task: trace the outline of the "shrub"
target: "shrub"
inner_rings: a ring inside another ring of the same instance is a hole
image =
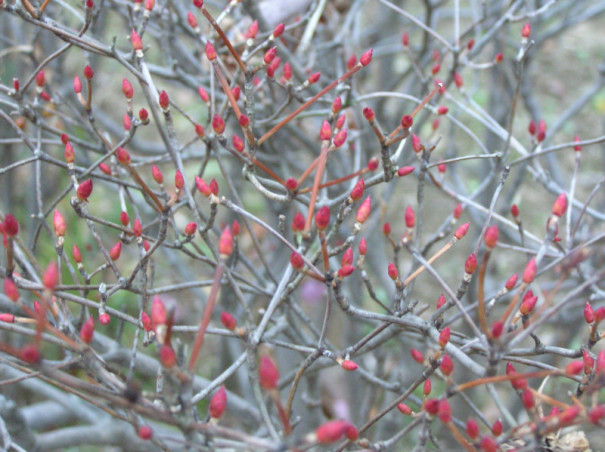
[[[287,2],[107,2],[76,4],[0,0],[3,48],[0,78],[4,252],[0,326],[3,446],[32,450],[57,450],[88,445],[121,447],[125,450],[249,449],[411,450],[412,446],[488,451],[511,447],[527,450],[587,445],[603,426],[605,350],[601,349],[603,203],[597,129],[602,75],[593,58],[603,48],[587,37],[599,33],[600,2],[583,9],[573,1],[547,2],[423,2]]]

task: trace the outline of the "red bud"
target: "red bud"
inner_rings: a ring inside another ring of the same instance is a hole
[[[92,340],[94,332],[94,321],[93,317],[89,317],[87,321],[82,325],[82,327],[80,331],[80,336],[83,342],[84,342],[89,345]]]
[[[291,254],[290,259],[290,263],[294,269],[299,270],[301,270],[304,266],[304,261],[302,257],[298,252],[294,251]]]
[[[407,405],[403,403],[399,403],[397,406],[398,410],[403,414],[407,415],[411,415],[412,413],[412,409]]]
[[[465,273],[471,275],[475,272],[477,265],[477,259],[475,254],[473,252],[467,259],[465,263]]]
[[[58,282],[59,278],[58,269],[57,265],[55,261],[51,261],[47,267],[42,277],[42,282],[45,287],[50,290],[53,290],[56,286]]]
[[[345,370],[350,371],[355,371],[358,367],[358,365],[354,362],[349,360],[345,360],[341,363],[341,367]]]
[[[85,201],[88,199],[92,192],[93,186],[92,180],[88,179],[79,184],[79,185],[76,191],[77,198],[81,201]]]
[[[415,225],[416,220],[416,216],[414,211],[412,207],[408,205],[405,210],[404,218],[405,220],[406,227],[412,229]]]
[[[530,284],[534,279],[536,275],[537,270],[536,265],[535,258],[532,258],[528,263],[525,268],[523,273],[522,280],[525,284]]]
[[[523,36],[521,37],[526,39],[529,38],[529,37],[531,33],[531,27],[529,22],[528,22],[526,23],[525,23],[522,29],[521,35]]]
[[[124,78],[122,82],[122,91],[124,95],[127,99],[132,99],[133,95],[133,88],[130,82],[125,78]]]
[[[360,179],[356,184],[352,190],[350,194],[350,198],[354,201],[357,201],[361,199],[363,195],[365,187],[365,183],[363,179]]]
[[[151,319],[154,326],[167,324],[167,314],[165,306],[160,297],[156,296],[152,299],[151,314]]]
[[[432,388],[432,384],[430,379],[426,379],[423,385],[423,392],[424,396],[428,396],[431,392]]]
[[[448,356],[450,355],[444,355],[441,361],[440,368],[442,372],[445,376],[449,376],[453,371],[454,369],[454,365],[452,359]]]
[[[121,246],[122,246],[121,242],[117,242],[111,249],[109,253],[110,257],[113,261],[115,261],[120,258],[121,250]]]
[[[330,212],[328,206],[324,206],[320,209],[319,209],[315,215],[315,223],[318,229],[318,230],[322,231],[328,226],[330,219]]]
[[[415,167],[413,166],[406,166],[398,169],[397,174],[400,178],[401,177],[411,174],[415,169]]]
[[[160,350],[160,361],[162,365],[167,368],[170,368],[176,365],[177,359],[175,352],[169,344],[163,344]]]
[[[74,260],[76,263],[80,263],[82,262],[82,258],[81,253],[79,249],[75,244],[72,249],[72,256]]]
[[[234,318],[230,313],[223,311],[220,316],[221,322],[225,328],[231,331],[232,331],[236,328],[237,324]]]
[[[449,403],[447,399],[446,400],[445,398],[440,400],[438,408],[438,416],[442,423],[447,423],[451,422],[451,408]]]
[[[365,237],[360,240],[359,247],[359,251],[360,255],[365,255],[367,251],[367,245]]]
[[[81,93],[82,89],[82,84],[80,79],[79,76],[76,75],[74,78],[73,85],[74,92],[77,94]]]
[[[216,51],[214,47],[210,41],[207,41],[205,48],[205,52],[207,57],[210,62],[214,61],[217,57]]]
[[[388,265],[388,274],[390,278],[394,281],[399,277],[398,271],[394,263],[390,262]]]
[[[582,361],[573,361],[566,365],[565,369],[565,373],[568,375],[576,375],[580,373],[584,368],[584,362]]]
[[[233,250],[233,237],[232,232],[230,226],[226,226],[223,230],[219,240],[219,255],[224,259],[228,258],[231,254]]]
[[[490,250],[495,248],[498,240],[499,234],[498,226],[497,225],[493,225],[489,227],[486,230],[484,238],[486,246]]]
[[[372,58],[373,49],[370,49],[365,52],[364,52],[360,58],[360,63],[363,65],[361,66],[366,66],[371,62]]]
[[[441,348],[445,348],[450,339],[451,333],[450,326],[446,326],[440,333],[439,338],[439,344]]]
[[[142,41],[138,33],[134,30],[132,30],[131,35],[131,44],[133,48],[133,50],[138,51],[142,51],[143,47]]]
[[[594,314],[593,309],[590,303],[587,301],[584,308],[584,317],[587,324],[593,323],[594,319]]]
[[[477,424],[475,420],[471,418],[470,417],[467,421],[466,426],[466,432],[469,437],[474,440],[478,437],[479,433],[479,429]]]
[[[130,154],[124,148],[120,147],[118,147],[116,151],[116,158],[118,162],[125,166],[130,164],[131,160]]]
[[[555,201],[553,205],[552,212],[552,214],[558,217],[562,217],[567,209],[567,198],[565,193],[561,193]]]
[[[213,396],[210,401],[209,406],[209,413],[211,418],[217,419],[221,418],[226,408],[227,401],[227,397],[226,390],[223,384],[219,389]]]
[[[217,114],[216,113],[213,117],[212,122],[212,126],[214,131],[217,135],[221,135],[224,132],[225,128],[225,123],[222,117]]]
[[[269,390],[276,389],[279,378],[279,371],[273,359],[268,355],[263,355],[260,360],[259,367],[259,382],[262,388]]]
[[[62,237],[65,235],[66,229],[66,224],[64,218],[58,210],[55,210],[53,218],[53,225],[56,237]]]
[[[141,322],[143,327],[146,332],[149,332],[153,330],[153,323],[151,319],[147,313],[143,311],[141,314]]]
[[[297,212],[293,218],[292,225],[291,223],[291,228],[293,232],[299,232],[303,230],[305,225],[305,219],[301,212]]]
[[[357,213],[356,217],[356,221],[359,223],[364,223],[367,219],[369,216],[371,209],[371,198],[369,195],[362,203],[359,207]]]
[[[349,425],[349,423],[343,420],[333,420],[325,423],[318,427],[315,432],[316,437],[318,442],[322,444],[326,444],[331,443],[337,441],[344,435],[345,431]]]
[[[151,427],[147,425],[143,425],[139,427],[138,431],[138,435],[141,439],[145,440],[149,440],[151,439],[153,435],[153,431]]]

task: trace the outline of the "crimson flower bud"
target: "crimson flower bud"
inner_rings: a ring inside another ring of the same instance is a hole
[[[298,183],[296,179],[292,178],[288,178],[286,181],[285,185],[287,190],[291,191],[295,191],[298,187]]]
[[[118,147],[116,151],[116,159],[117,159],[119,163],[126,166],[130,164],[131,160],[130,154],[124,148],[120,147]]]
[[[605,416],[605,405],[598,405],[589,411],[588,416],[588,418],[592,424],[598,424]]]
[[[13,280],[9,278],[5,278],[4,283],[4,290],[5,294],[11,301],[16,303],[18,301],[19,297],[19,293],[16,285]]]
[[[291,80],[292,76],[292,72],[291,65],[287,62],[286,62],[283,67],[283,69],[282,71],[284,79],[287,81]]]
[[[542,118],[538,123],[538,129],[536,137],[537,142],[541,142],[545,139],[546,125],[545,121]]]
[[[315,215],[315,223],[317,227],[318,230],[322,231],[328,226],[330,219],[330,212],[328,207],[327,206],[323,206]]]
[[[373,49],[370,49],[365,52],[364,52],[360,58],[360,63],[363,65],[361,66],[366,66],[371,62],[372,58]]]
[[[410,351],[412,357],[417,363],[422,364],[424,363],[424,355],[419,350],[412,348]]]
[[[240,116],[238,121],[240,126],[243,128],[248,127],[250,123],[250,120],[248,116],[244,114],[240,115]]]
[[[488,436],[484,436],[481,441],[480,445],[483,452],[497,452],[499,447],[495,440]]]
[[[455,208],[453,214],[454,219],[459,219],[460,215],[461,216],[463,208],[461,203],[458,203]]]
[[[81,263],[82,261],[82,256],[80,251],[76,244],[74,245],[72,249],[72,256],[75,262],[77,263]]]
[[[130,82],[125,78],[124,78],[122,82],[122,91],[124,95],[127,99],[132,99],[133,95],[133,88]]]
[[[441,293],[440,297],[439,297],[436,305],[437,309],[441,308],[442,307],[446,304],[446,299],[443,293],[442,295]]]
[[[206,103],[210,102],[210,98],[208,94],[204,88],[200,86],[199,88],[198,86],[198,93],[201,99]]]
[[[360,200],[363,196],[363,195],[365,188],[365,183],[363,179],[359,179],[352,190],[351,189],[350,197],[352,201],[356,201]]]
[[[469,275],[471,275],[475,272],[477,265],[477,259],[475,254],[473,252],[467,259],[465,263],[465,273]]]
[[[582,358],[584,366],[584,373],[589,376],[592,372],[594,365],[595,360],[591,357],[589,352],[585,349],[583,352],[583,358]]]
[[[334,442],[339,440],[345,433],[345,431],[350,424],[343,420],[331,420],[323,424],[316,429],[315,434],[318,442],[322,444],[326,444]]]
[[[379,164],[379,161],[377,157],[373,157],[368,161],[367,168],[371,171],[373,171],[377,169]]]
[[[55,210],[53,218],[53,223],[55,234],[58,237],[62,237],[65,235],[66,229],[66,224],[64,218],[58,210]]]
[[[91,179],[88,179],[79,184],[78,189],[77,187],[76,194],[77,196],[80,201],[86,201],[91,194],[93,188],[93,184]]]
[[[413,124],[413,117],[410,115],[404,115],[401,120],[401,126],[405,129],[409,129]]]
[[[162,90],[159,95],[159,104],[161,108],[165,111],[169,109],[169,97],[167,93],[163,90]]]
[[[340,96],[337,96],[334,100],[332,104],[332,113],[335,115],[341,110],[342,106],[342,100]]]
[[[136,237],[140,237],[142,234],[142,226],[138,218],[136,218],[133,227],[133,233],[135,236]]]
[[[338,277],[342,279],[349,276],[354,272],[355,268],[354,266],[350,265],[345,265],[338,270]]]
[[[454,82],[457,87],[460,88],[463,86],[463,79],[461,75],[457,72],[455,72],[454,75]]]
[[[361,204],[358,209],[356,217],[357,222],[362,224],[366,221],[369,216],[371,209],[371,196],[368,196]]]
[[[365,107],[363,110],[363,114],[367,121],[368,120],[370,122],[374,121],[375,117],[374,110],[368,107]]]
[[[264,58],[263,60],[266,65],[270,65],[276,56],[277,52],[277,48],[276,47],[272,47],[265,52]]]
[[[220,318],[221,322],[225,328],[231,331],[232,331],[236,328],[237,324],[234,318],[230,313],[224,311],[222,312],[221,313]]]
[[[88,80],[90,81],[93,77],[94,76],[94,72],[90,66],[88,65],[84,67],[83,73],[84,77]]]
[[[593,309],[590,303],[587,301],[584,308],[584,317],[587,324],[593,323],[594,319],[594,314]]]
[[[439,400],[437,399],[430,399],[426,401],[425,405],[425,409],[427,413],[433,416],[437,415],[437,414],[439,410]]]
[[[218,183],[214,177],[210,182],[209,185],[210,191],[211,189],[212,194],[217,195],[218,195],[219,191],[219,188]]]
[[[497,225],[493,225],[489,227],[486,230],[484,238],[486,246],[489,250],[491,250],[495,248],[498,240],[499,234],[498,226]]]
[[[364,239],[363,237],[360,241],[358,249],[359,249],[360,256],[361,255],[365,255],[367,251],[367,245],[365,237]]]
[[[423,149],[423,147],[418,136],[414,134],[412,134],[412,146],[413,150],[417,153],[422,151]]]
[[[565,373],[568,375],[576,375],[580,373],[584,368],[584,362],[582,361],[573,361],[566,365],[565,369]]]
[[[195,29],[194,30],[198,28],[198,23],[197,19],[193,13],[189,11],[187,13],[187,21],[191,28]]]
[[[210,401],[209,406],[209,413],[211,418],[217,419],[221,418],[226,408],[227,402],[227,397],[226,390],[223,384],[219,389],[213,396]]]
[[[299,270],[301,270],[304,266],[304,261],[302,257],[298,252],[294,251],[291,254],[290,259],[290,263],[294,269]]]
[[[210,188],[203,179],[198,176],[195,176],[195,181],[197,189],[205,196],[208,197],[212,194],[212,192]]]
[[[29,364],[37,364],[41,361],[42,357],[39,349],[37,345],[29,344],[25,346],[20,350],[20,358],[24,361]]]
[[[109,253],[110,258],[114,261],[115,261],[120,258],[122,244],[120,243],[122,242],[117,242],[111,249]]]
[[[37,74],[35,78],[35,82],[37,86],[41,88],[42,87],[45,85],[45,73],[43,69],[37,73]]]
[[[335,135],[333,142],[334,148],[338,148],[344,144],[346,140],[347,136],[347,129],[343,129]]]
[[[446,400],[445,398],[440,400],[438,408],[438,416],[442,423],[447,423],[451,422],[451,408],[449,403],[447,399]]]
[[[73,163],[75,160],[75,153],[73,147],[69,141],[65,145],[64,156],[66,163]]]
[[[405,219],[406,227],[412,229],[415,225],[416,220],[416,216],[414,211],[412,207],[408,205],[405,210],[404,219]]]
[[[175,366],[177,362],[177,358],[175,352],[169,344],[163,344],[160,350],[160,361],[162,365],[167,368],[170,368]]]
[[[152,299],[151,314],[151,318],[153,325],[157,326],[158,325],[163,325],[167,323],[167,312],[165,306],[160,297],[156,296]]]
[[[595,373],[599,374],[604,371],[605,371],[605,349],[602,349],[597,356],[596,364],[596,368]]]
[[[502,434],[503,430],[502,422],[498,419],[498,420],[494,422],[491,428],[491,431],[494,436],[499,436]]]
[[[522,280],[525,284],[530,284],[534,279],[536,275],[537,268],[536,267],[535,257],[528,262],[528,263],[525,268],[523,273]]]
[[[565,193],[561,193],[554,202],[552,210],[552,214],[558,217],[562,217],[567,209],[567,197]]]
[[[351,265],[353,261],[353,251],[351,247],[349,247],[343,254],[342,258],[341,259],[341,265],[343,266],[347,265]]]
[[[89,317],[87,321],[82,325],[80,332],[80,336],[83,342],[84,342],[89,345],[92,340],[94,332],[94,321],[93,317]]]
[[[321,75],[321,73],[319,72],[314,72],[316,73],[312,73],[308,78],[307,81],[309,84],[313,84],[317,82],[319,79]]]
[[[50,290],[53,290],[56,286],[58,282],[59,278],[58,269],[57,265],[55,261],[51,261],[47,267],[42,277],[42,282],[45,287]]]
[[[499,321],[497,321],[493,323],[491,330],[491,334],[494,339],[496,339],[500,337],[503,331],[503,323]]]
[[[439,106],[437,110],[437,114],[439,115],[443,115],[447,114],[449,110],[448,107],[444,106]]]
[[[128,225],[130,220],[129,219],[128,213],[124,211],[123,210],[120,214],[120,223],[125,227]]]
[[[148,117],[149,115],[146,109],[145,108],[141,108],[139,112],[139,118],[145,125],[148,121]]]
[[[594,315],[595,323],[600,323],[604,318],[605,320],[605,306],[599,308],[594,311]]]
[[[225,128],[225,123],[222,117],[217,114],[216,113],[213,117],[212,122],[212,126],[214,131],[217,135],[221,135],[224,132]]]
[[[139,427],[138,431],[138,435],[141,439],[145,440],[149,440],[151,439],[153,435],[153,431],[151,427],[147,425],[143,425]]]
[[[358,365],[354,362],[349,360],[345,360],[341,363],[341,367],[345,370],[350,371],[355,371],[358,367]]]
[[[151,319],[147,313],[143,311],[141,314],[141,322],[143,327],[146,332],[149,332],[153,330],[153,323]]]
[[[184,186],[184,179],[182,174],[180,170],[177,170],[175,173],[175,186],[177,190],[181,190]]]
[[[332,136],[332,133],[330,125],[328,121],[324,120],[320,129],[320,139],[323,141],[330,140]]]
[[[524,297],[524,299],[521,305],[520,310],[521,314],[526,315],[530,314],[532,312],[536,305],[538,298],[537,296],[533,296],[529,297]]]
[[[453,372],[454,366],[452,359],[448,355],[444,355],[441,361],[440,368],[442,372],[445,376],[448,376]]]
[[[582,150],[582,146],[578,144],[579,145],[575,145],[573,149],[575,150],[573,151],[580,152]],[[575,135],[574,138],[574,142],[578,143],[579,142],[581,141],[578,135]]]
[[[279,371],[273,359],[268,355],[263,355],[260,360],[259,367],[259,382],[261,387],[265,389],[269,390],[277,388],[277,384],[279,379]]]
[[[297,212],[294,217],[291,226],[292,231],[295,232],[300,232],[304,229],[305,223],[305,219],[303,215],[299,212]]]
[[[431,72],[434,77],[440,70],[441,65],[438,63],[435,63],[431,69]]]
[[[224,259],[228,258],[231,254],[233,250],[233,237],[232,232],[230,226],[226,226],[223,230],[219,240],[219,255]]]
[[[214,47],[210,41],[207,41],[207,42],[205,46],[205,52],[207,57],[210,62],[214,61],[217,57],[216,51]]]
[[[495,63],[500,63],[503,59],[503,54],[504,53],[500,52],[496,54],[495,59]]]
[[[275,39],[276,38],[282,35],[285,29],[285,24],[283,23],[279,23],[274,29],[272,33],[272,35]]]
[[[104,314],[99,315],[99,321],[102,325],[106,325],[110,323],[111,318],[109,314],[107,313],[102,313]]]
[[[82,84],[80,79],[79,76],[76,75],[74,78],[73,85],[74,92],[77,94],[81,93],[82,89]]]
[[[426,379],[423,385],[423,392],[424,396],[428,396],[431,392],[432,388],[432,384],[430,379]]]
[[[132,30],[131,33],[131,44],[135,52],[142,51],[143,47],[142,41],[138,33],[134,30]]]
[[[394,263],[390,262],[388,265],[388,274],[390,278],[394,281],[399,277],[398,271]]]
[[[403,32],[402,37],[402,43],[404,47],[408,47],[409,45],[409,36],[407,32]]]
[[[466,426],[466,432],[469,437],[473,440],[477,438],[479,434],[479,429],[477,424],[475,420],[471,418],[470,417],[467,421]]]
[[[407,415],[411,415],[412,413],[412,409],[407,405],[403,403],[399,403],[397,406],[397,409],[403,414]]]
[[[526,23],[525,23],[522,29],[521,35],[523,36],[521,37],[526,39],[529,38],[529,37],[531,33],[531,27],[529,22],[528,22]]]
[[[400,178],[401,177],[411,174],[415,169],[415,167],[413,166],[405,166],[398,169],[397,174]]]
[[[446,346],[450,339],[451,333],[450,326],[446,326],[440,333],[439,338],[439,344],[442,349]]]
[[[15,317],[13,314],[7,313],[0,313],[0,322],[9,323],[14,323]]]
[[[205,132],[203,127],[199,124],[197,122],[194,126],[194,127],[196,134],[199,138],[203,138],[205,136]]]
[[[534,396],[532,392],[529,388],[526,388],[523,392],[521,397],[524,407],[528,410],[532,409],[535,405],[535,400]]]

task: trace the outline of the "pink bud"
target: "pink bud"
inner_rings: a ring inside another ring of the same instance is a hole
[[[214,61],[217,57],[216,51],[214,47],[210,41],[207,41],[207,42],[205,46],[205,52],[207,57],[210,62]]]
[[[72,249],[72,256],[74,260],[76,263],[80,263],[82,262],[82,258],[81,253],[79,249],[75,244]]]
[[[80,79],[79,76],[76,75],[74,78],[73,85],[74,92],[77,94],[81,93],[82,89],[82,84]]]
[[[584,317],[587,324],[593,323],[594,319],[594,314],[593,309],[590,303],[587,301],[584,308]]]
[[[436,308],[438,309],[442,307],[446,304],[446,299],[444,295],[445,294],[441,294],[437,301]]]
[[[432,388],[432,384],[430,379],[426,379],[423,385],[423,392],[424,396],[428,396],[431,392]]]
[[[398,271],[394,263],[390,262],[388,265],[388,274],[390,278],[394,281],[399,277]]]
[[[424,364],[424,355],[419,350],[412,348],[410,351],[412,357],[416,362],[420,364]]]
[[[367,107],[363,109],[363,114],[366,119],[367,120],[371,122],[374,121],[375,117],[375,115],[373,109]]]
[[[345,431],[349,425],[347,421],[341,420],[331,420],[323,424],[316,429],[315,434],[318,442],[322,444],[326,444],[331,443],[337,441],[344,435]]]
[[[439,344],[442,349],[446,346],[450,339],[451,333],[450,326],[446,326],[440,333],[439,338]]]
[[[399,403],[397,406],[397,409],[403,414],[407,415],[411,415],[412,413],[412,409],[407,405],[403,403]]]
[[[342,258],[341,259],[341,265],[343,266],[347,265],[351,265],[353,261],[353,251],[351,247],[349,247],[343,254]]]
[[[499,436],[502,434],[503,430],[502,422],[498,419],[493,424],[491,428],[491,431],[494,436]]]
[[[596,424],[598,424],[605,416],[605,405],[598,405],[589,411],[588,417],[591,423]]]
[[[154,326],[167,324],[167,314],[165,306],[160,297],[156,296],[152,299],[151,314],[151,319]]]
[[[55,210],[53,218],[53,223],[55,234],[58,237],[62,237],[65,235],[66,229],[66,224],[64,218],[58,210]]]
[[[43,358],[37,345],[29,344],[20,349],[20,358],[24,361],[29,364],[38,364],[41,360]]]
[[[457,72],[455,72],[454,75],[454,82],[457,87],[460,88],[463,86],[463,79],[461,75]]]
[[[408,47],[409,45],[409,36],[407,32],[403,32],[402,37],[402,43],[404,47]]]
[[[414,134],[412,134],[412,146],[413,150],[417,153],[422,151],[423,149],[423,147],[418,136]]]
[[[184,179],[182,174],[180,170],[176,170],[175,175],[175,186],[177,190],[181,190],[184,186]]]
[[[298,252],[294,251],[291,254],[290,259],[290,263],[294,269],[299,270],[301,270],[304,266],[304,261],[302,257]]]
[[[345,360],[341,363],[341,367],[345,370],[350,371],[355,371],[358,367],[358,365],[354,362],[349,360]]]
[[[132,99],[133,95],[133,88],[130,82],[125,78],[124,78],[122,82],[122,91],[124,95],[127,99]]]
[[[463,208],[461,203],[458,203],[455,208],[453,212],[453,215],[454,219],[459,219],[462,213]]]
[[[503,59],[503,54],[504,53],[500,52],[496,54],[495,59],[495,63],[500,63]]]
[[[410,115],[404,115],[401,120],[401,126],[405,129],[409,129],[413,124],[413,117]]]
[[[79,184],[79,185],[76,191],[77,198],[81,201],[86,201],[91,194],[93,188],[93,184],[91,179],[88,179]]]
[[[363,195],[365,188],[365,183],[363,179],[359,179],[357,183],[355,185],[350,194],[350,196],[351,200],[356,201],[360,200],[363,196]]]
[[[479,429],[477,424],[475,420],[471,418],[470,417],[467,421],[466,426],[466,432],[469,437],[473,440],[477,438],[479,434]]]
[[[128,213],[124,211],[123,210],[120,214],[120,223],[125,227],[129,224],[130,220],[129,219]]]
[[[94,332],[94,321],[93,317],[89,317],[87,321],[83,324],[81,329],[80,332],[80,336],[83,342],[89,345],[92,340]]]
[[[533,408],[535,405],[535,400],[534,396],[532,392],[529,388],[526,388],[523,392],[521,397],[524,407],[529,410]]]
[[[430,399],[426,401],[425,405],[425,409],[427,413],[433,416],[437,415],[437,414],[439,410],[439,400],[437,399]]]
[[[440,400],[438,410],[438,416],[441,422],[446,423],[452,422],[451,421],[451,408],[449,403],[447,399],[446,400],[445,398]]]
[[[120,258],[122,244],[120,243],[122,242],[117,242],[111,249],[109,253],[110,258],[114,261],[115,261]]]
[[[361,255],[365,255],[367,251],[367,245],[365,237],[364,239],[363,237],[360,241],[358,249],[359,249],[360,256]]]
[[[68,163],[73,163],[75,160],[75,153],[73,147],[68,141],[65,145],[64,157],[67,164]]]
[[[208,103],[210,100],[210,98],[208,94],[204,88],[200,86],[198,88],[198,93],[203,102]]]
[[[349,276],[354,272],[355,268],[354,266],[350,265],[345,265],[338,270],[338,277],[342,279]]]
[[[208,197],[212,194],[212,191],[208,185],[203,179],[198,176],[195,176],[195,181],[197,189],[205,196]]]
[[[536,275],[537,270],[536,265],[535,258],[534,256],[528,263],[525,268],[523,273],[522,280],[525,284],[530,284],[534,279]]]
[[[523,36],[521,37],[526,39],[529,38],[529,37],[531,33],[531,27],[529,22],[528,22],[526,23],[525,23],[522,29],[521,35]]]
[[[486,246],[490,250],[495,248],[498,240],[499,234],[498,226],[497,225],[493,225],[489,227],[486,230],[484,238]]]
[[[190,222],[185,226],[184,231],[187,236],[192,236],[196,233],[197,229],[197,224],[194,222]]]
[[[284,23],[279,23],[274,29],[272,33],[273,37],[276,38],[277,38],[282,35],[285,29],[285,27]]]
[[[143,311],[141,314],[141,322],[143,327],[146,332],[149,332],[153,330],[153,323],[151,319],[147,313]]]
[[[225,123],[222,117],[217,114],[216,113],[213,117],[212,122],[212,126],[214,131],[217,135],[221,135],[224,132],[225,128]]]
[[[317,227],[318,230],[322,231],[328,226],[330,219],[330,212],[328,207],[327,206],[323,206],[315,215],[315,223]]]
[[[233,237],[232,232],[230,226],[226,226],[223,230],[219,240],[219,255],[224,259],[228,258],[231,254],[233,250]]]
[[[469,256],[465,262],[465,273],[471,275],[475,272],[477,265],[477,259],[475,254],[474,253]]]
[[[405,210],[404,218],[405,220],[406,227],[411,229],[415,226],[416,218],[415,212],[414,211],[412,207],[408,205]]]
[[[111,318],[109,314],[108,313],[104,313],[100,315],[99,316],[99,321],[102,325],[106,325],[110,323]]]
[[[497,322],[494,322],[491,328],[491,336],[495,339],[499,338],[501,335],[503,331],[503,323],[499,321],[495,321]]]
[[[217,419],[221,418],[226,408],[227,402],[227,397],[226,390],[223,384],[219,389],[213,396],[210,401],[209,406],[209,413],[211,418]]]
[[[218,183],[214,177],[210,182],[209,185],[210,191],[211,189],[212,194],[217,195],[218,195],[219,191],[219,188]]]
[[[582,150],[582,146],[578,144],[573,147],[574,151],[579,152]],[[575,134],[574,138],[574,142],[578,142],[577,143],[581,141],[577,134],[576,136]]]
[[[84,67],[83,73],[84,77],[88,80],[90,81],[93,77],[94,76],[94,72],[90,66],[88,65]]]
[[[45,73],[43,69],[37,73],[37,74],[35,78],[35,82],[37,86],[41,88],[42,87],[45,85]]]
[[[116,151],[116,158],[118,162],[125,166],[130,164],[131,160],[130,153],[129,155],[128,151],[121,147],[118,147]]]
[[[56,287],[59,278],[58,269],[57,265],[55,261],[51,261],[47,267],[42,277],[42,283],[47,289],[52,290]]]
[[[259,380],[260,386],[265,389],[269,390],[277,388],[277,384],[279,379],[279,371],[273,359],[268,355],[263,355],[260,360],[259,367]]]
[[[369,216],[371,209],[371,198],[369,195],[362,203],[359,207],[357,213],[356,217],[356,221],[363,224],[367,219]]]
[[[411,174],[415,169],[415,167],[413,166],[405,166],[398,169],[397,174],[400,178],[401,177]]]
[[[131,34],[131,44],[133,48],[133,50],[138,51],[142,51],[143,47],[142,41],[140,37],[136,31],[132,29]]]
[[[361,66],[366,66],[371,62],[372,58],[373,49],[370,49],[365,52],[364,52],[360,58],[360,63],[363,65]]]
[[[320,72],[315,72],[310,75],[307,80],[309,84],[313,84],[317,82],[320,78],[321,74]]]
[[[440,368],[442,372],[445,376],[449,376],[453,371],[454,369],[454,365],[452,359],[448,356],[450,355],[444,355],[441,361]]]
[[[142,234],[142,226],[138,218],[136,218],[133,227],[133,233],[135,236],[136,237],[140,237]]]
[[[327,120],[323,120],[320,130],[320,139],[323,141],[330,140],[332,136],[331,126]]]
[[[160,350],[160,361],[162,365],[166,368],[170,368],[175,366],[177,362],[177,358],[175,352],[169,344],[163,344]]]
[[[160,106],[164,111],[168,110],[169,106],[169,97],[167,93],[163,90],[162,90],[159,95],[159,102]]]
[[[379,164],[379,161],[377,157],[373,157],[368,161],[367,168],[371,171],[373,171],[377,169]]]
[[[13,314],[7,313],[0,313],[0,322],[9,323],[14,323],[15,317]]]
[[[532,136],[536,134],[537,130],[537,125],[536,123],[533,119],[529,121],[528,128],[528,133]]]
[[[333,143],[334,147],[337,148],[341,147],[346,141],[347,137],[347,129],[343,129],[334,136]]]
[[[138,435],[141,439],[145,440],[149,440],[151,439],[153,435],[153,431],[151,427],[147,425],[143,425],[139,427],[138,431]]]
[[[562,217],[567,209],[567,198],[565,193],[561,193],[554,202],[552,210],[552,214],[558,217]]]
[[[294,217],[291,226],[291,228],[293,232],[299,232],[303,230],[305,225],[305,219],[303,215],[299,212],[297,212]]]
[[[488,436],[484,436],[481,441],[480,445],[483,452],[498,452],[499,447],[495,440]]]
[[[286,62],[283,67],[282,73],[285,80],[288,81],[292,78],[292,72],[291,65],[287,62]]]
[[[510,291],[516,285],[518,278],[518,274],[514,274],[506,281],[505,286],[506,290]]]
[[[233,316],[229,313],[225,311],[222,311],[220,317],[221,322],[225,328],[231,331],[232,331],[236,328],[237,324]]]
[[[437,110],[437,114],[439,115],[443,115],[447,114],[449,110],[448,107],[444,106],[439,106]]]
[[[583,370],[584,366],[584,362],[582,361],[573,361],[566,365],[565,369],[565,373],[568,375],[576,375],[580,373]]]

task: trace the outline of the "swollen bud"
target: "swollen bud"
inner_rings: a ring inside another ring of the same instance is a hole
[[[268,355],[263,355],[260,360],[259,367],[259,382],[261,387],[268,390],[275,389],[277,385],[279,378],[279,371],[273,359]]]
[[[223,230],[219,240],[219,255],[224,259],[228,258],[231,254],[233,250],[233,237],[232,232],[230,226],[226,226]]]
[[[221,418],[226,408],[227,401],[227,397],[226,390],[223,384],[219,389],[213,396],[210,401],[209,406],[209,413],[211,418],[217,419]]]

